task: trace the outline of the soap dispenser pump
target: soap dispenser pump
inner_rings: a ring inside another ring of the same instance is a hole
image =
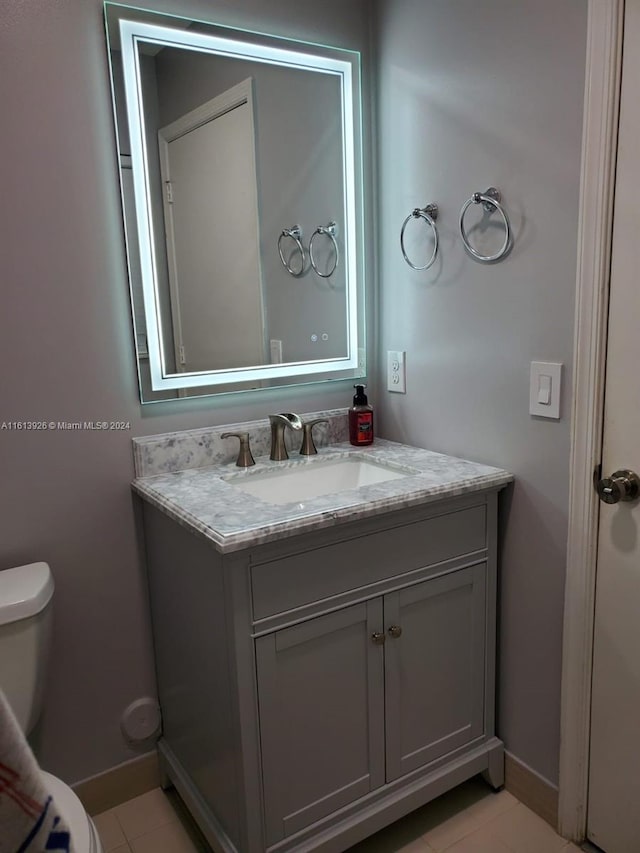
[[[368,403],[368,399],[364,392],[366,385],[355,385],[356,393],[353,399],[353,406],[349,410],[348,414],[349,418],[349,435],[350,443],[355,446],[365,446],[373,443],[374,437],[373,409]]]

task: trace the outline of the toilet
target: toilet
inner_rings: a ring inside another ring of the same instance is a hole
[[[42,706],[44,678],[50,644],[54,583],[49,567],[45,562],[38,562],[0,572],[0,684],[22,730],[27,734],[32,730],[39,717]],[[78,798],[70,787],[52,775],[42,771],[45,786],[53,798],[58,810],[70,829],[75,853],[104,853],[94,825]]]

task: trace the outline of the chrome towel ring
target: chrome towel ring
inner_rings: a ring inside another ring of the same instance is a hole
[[[415,208],[405,219],[401,228],[400,241],[402,253],[407,264],[413,269],[418,271],[428,269],[434,262],[437,254],[439,241],[437,229],[435,224],[438,214],[438,208],[437,204],[428,204],[423,208]],[[434,239],[434,247],[432,255],[426,265],[422,266],[418,266],[414,265],[407,255],[404,244],[404,235],[407,224],[412,219],[418,219],[422,219],[432,228]]]
[[[278,240],[278,251],[281,262],[289,274],[295,277],[301,276],[305,272],[306,258],[305,251],[301,239],[303,235],[302,229],[299,225],[295,225],[289,229],[283,229]],[[301,260],[301,265],[299,270],[295,271],[285,259],[282,247],[283,240],[288,237],[292,239],[295,243],[300,254]]]
[[[490,262],[499,260],[505,256],[511,244],[511,226],[505,209],[501,202],[501,194],[496,188],[490,187],[485,193],[475,192],[465,203],[460,211],[459,226],[462,240],[467,251],[477,260],[483,262]],[[483,255],[473,248],[464,229],[464,217],[467,210],[471,205],[482,203],[484,210],[489,214],[497,209],[502,216],[505,226],[505,240],[499,251],[491,255]]]
[[[315,272],[322,278],[329,278],[335,271],[338,265],[339,259],[339,251],[337,242],[335,238],[337,231],[337,225],[334,221],[330,221],[326,226],[319,226],[312,234],[309,244],[309,252],[310,262]],[[330,271],[326,273],[320,271],[315,261],[313,251],[313,245],[314,241],[318,235],[325,235],[332,241],[335,254],[335,259],[332,267]]]

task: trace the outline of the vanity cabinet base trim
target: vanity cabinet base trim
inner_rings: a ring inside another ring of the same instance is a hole
[[[484,743],[428,773],[420,776],[400,787],[395,782],[394,789],[381,797],[379,790],[300,833],[266,849],[270,853],[340,853],[480,773],[494,787],[499,788],[502,784],[499,780],[504,778],[504,746],[498,738],[492,738]],[[217,853],[240,853],[206,806],[197,790],[167,745],[160,740],[158,748],[161,769],[169,778],[196,821],[208,842]]]
[[[413,780],[398,780],[393,784],[393,789],[386,792],[378,790],[333,815],[325,821],[312,825],[302,832],[268,848],[268,853],[340,853],[473,777],[482,774],[486,780],[489,768],[504,764],[504,745],[498,738],[491,738],[480,745],[426,773],[414,774]]]
[[[203,835],[216,853],[238,853],[238,849],[229,838],[222,827],[206,804],[188,775],[182,768],[180,763],[166,743],[161,740],[158,744],[158,754],[161,776],[173,785],[193,817]],[[164,788],[169,787],[163,783]]]

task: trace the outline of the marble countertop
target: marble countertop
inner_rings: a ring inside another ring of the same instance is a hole
[[[133,483],[134,492],[188,529],[207,538],[222,553],[229,553],[264,543],[381,514],[389,511],[481,491],[501,489],[513,480],[513,476],[504,470],[377,438],[372,446],[361,448],[352,447],[347,441],[319,448],[318,455],[304,458],[294,455],[286,462],[272,462],[266,457],[257,458],[255,466],[242,470],[230,462],[192,469],[137,478]],[[295,502],[276,505],[250,495],[233,485],[240,478],[248,478],[269,470],[317,465],[349,456],[379,461],[405,475],[393,480]]]

